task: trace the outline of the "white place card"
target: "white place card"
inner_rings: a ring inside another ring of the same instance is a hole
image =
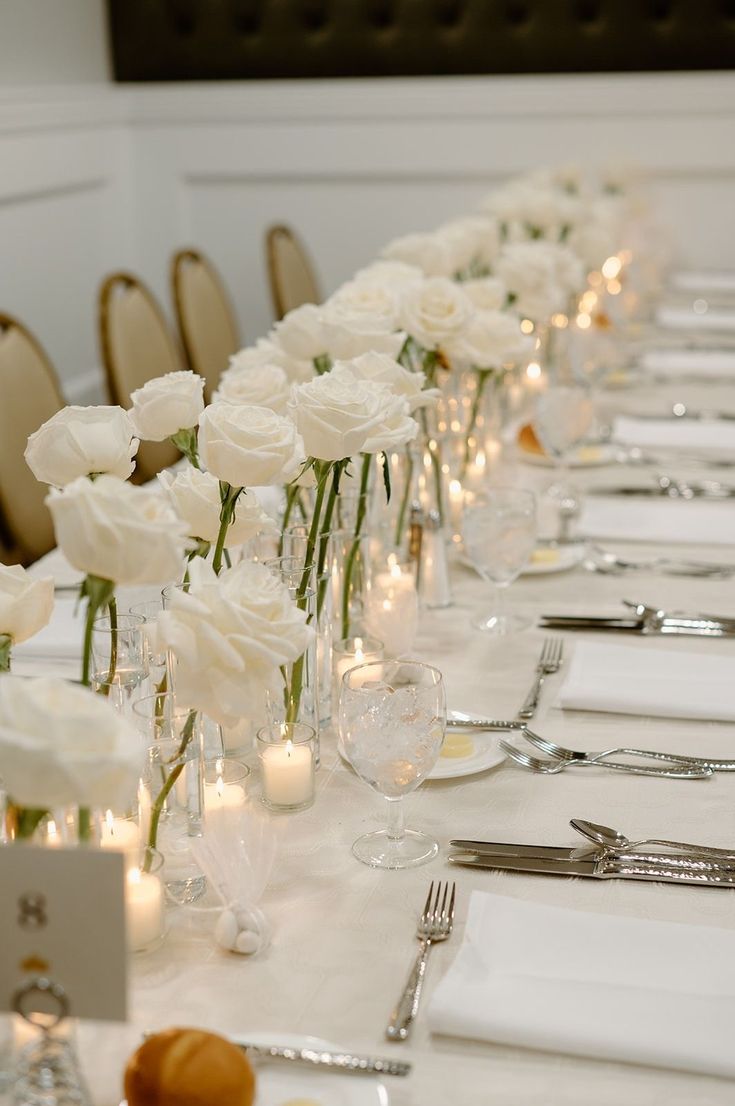
[[[124,889],[124,856],[113,851],[82,848],[42,848],[19,844],[0,848],[0,1011],[11,1011],[16,990],[35,976],[44,976],[65,988],[71,1016],[91,1019],[125,1021],[127,1016],[127,964]],[[42,999],[36,1009],[49,1011]]]

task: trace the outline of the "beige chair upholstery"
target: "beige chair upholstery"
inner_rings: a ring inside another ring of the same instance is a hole
[[[181,358],[162,311],[154,297],[145,285],[130,273],[116,272],[104,281],[99,294],[99,326],[101,349],[111,403],[130,408],[130,394],[151,379],[182,369]],[[136,468],[133,479],[137,482],[149,480],[160,470],[173,464],[181,454],[169,441],[159,442],[141,442],[136,460]]]
[[[318,285],[309,256],[300,240],[289,227],[275,224],[266,231],[266,258],[274,313],[276,319],[280,319],[291,310],[305,303],[321,303],[321,297]]]
[[[0,313],[0,476],[0,557],[4,563],[30,563],[54,547],[55,541],[51,517],[44,503],[49,487],[38,482],[25,462],[24,455],[28,436],[66,405],[55,372],[45,352],[30,332],[17,319]]]
[[[171,268],[172,291],[181,339],[190,369],[205,378],[205,397],[208,401],[216,389],[221,375],[228,366],[229,357],[240,348],[237,326],[232,306],[221,279],[211,262],[201,253],[192,249],[183,249],[173,256]]]

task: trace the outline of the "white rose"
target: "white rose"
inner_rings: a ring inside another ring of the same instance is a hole
[[[405,235],[393,240],[384,247],[381,254],[384,259],[401,262],[419,268],[426,277],[449,277],[454,272],[452,258],[446,242],[436,232],[425,232]]]
[[[438,389],[424,389],[426,378],[424,373],[411,371],[403,367],[399,362],[385,354],[371,352],[362,355],[348,362],[335,362],[335,369],[346,368],[359,379],[378,383],[385,386],[395,395],[403,397],[407,401],[410,412],[422,407],[429,406],[438,400],[440,393]]]
[[[221,498],[219,480],[209,472],[202,472],[189,465],[174,476],[169,472],[158,473],[158,480],[166,492],[177,515],[186,522],[189,536],[211,543],[217,542],[220,526]],[[242,545],[257,534],[265,532],[276,533],[275,523],[263,510],[254,494],[244,490],[238,498],[234,518],[227,532],[227,542],[229,547]]]
[[[305,304],[287,313],[284,318],[275,324],[269,339],[290,357],[300,361],[311,361],[327,352],[322,325],[321,308],[311,304]]]
[[[507,297],[507,291],[502,281],[495,277],[484,277],[477,279],[467,280],[462,283],[462,289],[473,305],[479,311],[489,311],[500,310],[505,304]]]
[[[407,289],[402,298],[402,326],[420,345],[429,350],[436,349],[461,332],[468,322],[474,310],[458,283],[437,277],[424,281],[422,285]]]
[[[336,461],[365,452],[375,452],[391,447],[400,438],[404,443],[414,437],[417,429],[415,421],[408,416],[406,400],[391,393],[386,387],[367,380],[360,380],[350,371],[349,364],[340,366],[306,384],[294,386],[289,408],[302,436],[307,455],[325,461]]]
[[[63,487],[80,477],[104,473],[127,479],[134,470],[134,460],[139,444],[129,415],[120,406],[67,406],[49,419],[29,437],[25,453],[25,460],[38,480],[56,487]]]
[[[132,406],[129,412],[138,438],[148,441],[163,441],[181,431],[195,427],[204,408],[203,391],[204,379],[189,370],[172,372],[150,380],[141,388],[130,393]]]
[[[256,368],[230,368],[221,376],[218,388],[213,397],[213,403],[221,402],[266,407],[280,414],[285,413],[290,391],[290,383],[285,371],[276,364],[263,364]]]
[[[323,318],[325,322],[356,330],[362,333],[388,334],[399,330],[399,301],[397,296],[390,288],[376,283],[352,281],[343,285],[324,305]]]
[[[230,369],[234,371],[241,369],[255,369],[265,365],[276,365],[284,371],[290,381],[304,381],[312,378],[314,374],[314,367],[311,359],[300,359],[287,354],[278,343],[270,338],[260,338],[253,347],[246,347],[230,357],[229,362]]]
[[[513,307],[520,315],[541,323],[546,322],[553,313],[563,310],[566,305],[567,291],[560,281],[558,265],[557,248],[553,244],[539,240],[507,244],[502,250],[496,268],[498,277],[503,281],[513,300]]]
[[[586,282],[584,268],[579,256],[570,248],[561,244],[553,244],[557,278],[567,297],[580,294],[583,290]]]
[[[454,220],[441,226],[436,233],[444,245],[448,255],[452,273],[465,271],[473,264],[488,267],[494,263],[500,248],[500,234],[497,220],[488,216],[477,215]]]
[[[381,352],[393,357],[398,357],[407,336],[401,331],[381,333],[370,329],[360,329],[356,319],[349,327],[325,318],[322,323],[326,351],[332,360],[348,360],[369,351]]]
[[[541,185],[533,181],[524,180],[497,191],[488,198],[485,204],[485,210],[494,215],[505,227],[507,237],[514,240],[543,239],[558,241],[573,227],[580,216],[581,207],[577,198],[555,187]]]
[[[446,347],[446,351],[451,361],[463,362],[470,366],[482,369],[498,368],[507,363],[517,361],[529,354],[533,347],[533,340],[523,335],[518,316],[498,311],[483,311],[477,313],[461,334]]]
[[[117,585],[165,584],[179,577],[187,545],[187,527],[160,493],[137,487],[111,476],[102,476],[93,482],[83,478],[78,479],[61,491],[52,490],[46,501],[52,515],[57,543],[72,566],[81,572],[112,581]]]
[[[20,565],[8,566],[0,564],[0,637],[7,634],[12,640],[13,644],[18,644],[32,637],[48,623],[52,615],[54,604],[54,582],[52,577],[34,579]]]
[[[359,270],[353,278],[353,284],[363,284],[378,285],[395,293],[400,292],[411,285],[419,283],[425,278],[421,269],[416,266],[395,260],[379,260]]]
[[[177,660],[177,696],[184,706],[202,711],[224,726],[234,726],[241,717],[252,715],[253,704],[262,700],[264,688],[278,690],[279,666],[295,661],[305,650],[314,632],[305,624],[307,616],[292,600],[285,585],[262,564],[244,561],[216,577],[208,564],[195,560],[190,566],[191,584],[188,593],[177,588],[168,608],[158,617],[158,647],[171,649]]]
[[[144,761],[144,750],[135,727],[111,707],[107,700],[85,687],[56,678],[25,678],[6,676],[0,680],[0,757],[5,787],[16,804],[45,809],[72,805],[86,807],[125,808],[134,797]]]
[[[305,457],[303,443],[292,420],[265,408],[221,402],[210,406],[201,415],[199,427],[199,452],[203,465],[218,479],[235,487],[255,486],[288,483],[296,474]]]

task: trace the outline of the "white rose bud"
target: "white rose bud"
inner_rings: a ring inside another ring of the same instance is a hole
[[[70,564],[81,572],[112,581],[117,585],[165,584],[179,577],[187,545],[187,528],[161,493],[130,485],[110,475],[93,481],[78,479],[61,491],[52,490],[46,501],[53,519],[57,543]]]
[[[215,543],[219,534],[221,503],[219,480],[209,472],[202,472],[189,465],[174,476],[169,472],[158,473],[158,479],[168,496],[176,514],[186,522],[189,535],[202,541]],[[248,491],[243,491],[238,498],[234,518],[227,532],[227,542],[230,547],[242,545],[257,534],[277,532],[275,523],[263,510],[255,495]]]
[[[191,429],[197,425],[204,406],[203,393],[204,379],[188,370],[173,372],[148,381],[145,385],[131,394],[131,416],[137,437],[147,441],[163,441],[183,430]]]
[[[50,621],[54,605],[54,584],[53,577],[33,579],[22,566],[7,566],[0,564],[0,637],[6,635],[11,638],[13,644],[18,644],[32,637]]]
[[[202,464],[218,479],[236,488],[288,483],[297,473],[305,458],[303,442],[292,420],[265,408],[224,403],[210,405],[201,416],[199,427],[199,450]]]
[[[290,393],[290,382],[285,371],[276,364],[263,364],[256,368],[230,368],[222,375],[218,388],[213,397],[213,403],[224,402],[269,408],[279,414],[285,414]]]
[[[67,406],[49,419],[29,437],[25,453],[26,462],[38,480],[56,487],[63,487],[80,477],[96,474],[110,474],[125,480],[132,474],[139,444],[129,415],[120,406]]]
[[[224,726],[234,726],[241,717],[251,715],[254,703],[262,702],[264,690],[278,688],[280,666],[295,661],[305,650],[314,632],[306,624],[307,615],[292,600],[285,585],[262,564],[244,561],[217,577],[208,564],[196,559],[190,566],[191,585],[188,593],[177,588],[168,607],[158,618],[158,648],[171,649],[177,660],[177,696],[184,706],[202,711]]]
[[[404,398],[394,395],[383,385],[357,378],[346,363],[306,384],[293,386],[290,410],[302,435],[307,455],[325,461],[336,461],[365,452],[376,452],[400,442],[404,443],[416,436],[417,424],[407,413],[407,403]]]
[[[473,312],[472,305],[463,292],[460,285],[452,281],[438,277],[424,281],[422,285],[407,289],[402,299],[402,323],[404,330],[427,350],[434,350],[458,335],[468,322]]]
[[[112,708],[108,701],[85,687],[56,678],[24,678],[7,675],[0,680],[0,756],[5,787],[16,803],[25,807],[48,808],[71,806],[124,809],[134,797],[144,761],[144,749],[135,727]]]

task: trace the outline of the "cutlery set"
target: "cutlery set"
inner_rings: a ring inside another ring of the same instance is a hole
[[[590,545],[588,554],[582,564],[587,570],[603,574],[621,575],[629,571],[654,571],[676,576],[709,577],[725,579],[735,575],[735,564],[657,557],[639,561],[623,558],[596,545]]]
[[[554,614],[542,615],[538,624],[544,628],[635,633],[643,635],[678,635],[720,637],[735,636],[735,618],[698,613],[669,612],[642,604],[623,600],[624,605],[631,610],[630,616],[598,616]]]
[[[713,480],[706,480],[687,482],[668,476],[662,475],[657,478],[655,485],[639,485],[601,486],[589,490],[587,494],[593,497],[648,497],[691,500],[697,498],[721,500],[735,497],[735,487]]]

